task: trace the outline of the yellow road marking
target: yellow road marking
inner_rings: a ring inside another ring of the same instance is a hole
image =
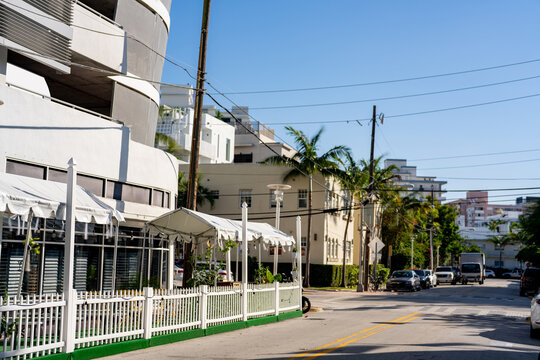
[[[351,343],[368,337],[377,334],[397,325],[406,323],[422,316],[423,314],[416,316],[407,319],[401,322],[397,323],[390,324],[383,327],[365,335],[354,338],[346,342],[340,344],[332,348],[327,349],[318,353],[311,355],[305,359],[314,359],[320,356],[334,351],[347,345]]]
[[[385,327],[391,324],[400,324],[399,321],[415,315],[419,314],[419,312],[415,312],[405,316],[380,324],[374,326],[354,333],[350,335],[340,339],[338,339],[332,342],[318,347],[314,349],[308,351],[301,354],[296,355],[288,359],[293,359],[306,356],[311,353],[324,349],[328,347],[339,343],[343,341],[359,335],[370,331],[380,327]]]

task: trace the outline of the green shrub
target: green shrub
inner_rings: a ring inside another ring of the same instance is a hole
[[[310,285],[318,287],[337,287],[342,286],[343,270],[342,265],[334,265],[312,264],[310,266],[311,273],[310,276]],[[347,286],[353,286],[358,284],[359,269],[357,265],[347,265],[346,268]]]
[[[381,264],[377,264],[377,275],[379,282],[379,284],[383,284],[387,281],[390,274],[390,269],[385,267]],[[370,274],[374,273],[373,272],[373,265],[369,265]]]

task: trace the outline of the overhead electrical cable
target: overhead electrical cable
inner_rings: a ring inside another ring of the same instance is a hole
[[[521,150],[511,151],[499,152],[487,153],[473,154],[459,155],[447,156],[427,158],[414,159],[408,160],[411,161],[425,161],[440,160],[451,159],[462,158],[479,157],[483,156],[502,155],[519,153],[530,152],[535,152],[540,151],[540,147],[536,149]]]
[[[518,82],[536,79],[540,78],[540,75],[498,82],[465,87],[443,90],[410,94],[367,99],[334,102],[290,105],[255,107],[250,107],[251,110],[269,110],[280,109],[303,108],[317,107],[326,106],[343,105],[359,103],[384,101],[402,99],[425,96],[442,94],[456,92],[464,91],[488,87],[501,85]]]
[[[524,61],[474,69],[460,71],[443,73],[439,74],[420,76],[389,80],[377,81],[369,82],[327,86],[296,88],[286,89],[264,90],[229,92],[223,94],[230,95],[253,94],[279,93],[281,92],[293,92],[308,91],[321,90],[346,88],[395,83],[402,82],[421,80],[466,74],[504,68],[511,67],[540,62],[540,58],[527,60]]]

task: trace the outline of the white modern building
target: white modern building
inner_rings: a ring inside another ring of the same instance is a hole
[[[510,233],[512,223],[518,222],[521,212],[508,212],[508,213],[475,218],[474,226],[465,226],[465,215],[458,215],[457,222],[460,227],[459,233],[466,239],[469,244],[473,244],[479,247],[481,251],[486,254],[486,266],[493,268],[504,268],[508,269],[523,268],[524,264],[518,261],[515,257],[523,245],[519,243],[513,243],[502,247],[496,246],[492,239],[496,236],[504,236]],[[488,225],[491,220],[500,220],[504,222],[499,225],[497,230],[493,231],[488,228]]]
[[[77,163],[77,183],[101,203],[121,213],[126,220],[113,229],[102,224],[77,222],[75,254],[75,287],[79,290],[106,290],[139,287],[145,284],[167,286],[172,248],[167,239],[148,237],[144,230],[144,223],[174,208],[177,191],[178,166],[176,158],[153,147],[159,103],[159,91],[154,81],[160,81],[162,68],[168,33],[170,0],[144,1],[105,0],[101,1],[37,0],[12,0],[0,3],[0,156],[0,172],[18,177],[22,184],[28,177],[40,183],[66,182],[67,161],[73,157]],[[40,253],[31,253],[27,268],[21,269],[24,237],[20,230],[23,218],[5,211],[0,233],[0,293],[12,293],[12,281],[24,270],[23,293],[61,292],[65,222],[59,213],[56,218],[39,221],[33,231],[34,240],[40,246]]]
[[[180,160],[187,163],[190,159],[192,140],[194,116],[193,99],[193,90],[169,86],[163,86],[161,90],[161,100],[163,104],[157,126],[157,132],[164,134],[173,139],[180,148],[179,155]],[[199,163],[203,164],[220,163],[232,163],[233,161],[235,142],[235,128],[232,126],[206,112],[202,114],[201,125],[201,138],[199,152]],[[158,143],[156,147],[165,149],[167,144],[162,143]]]
[[[429,196],[433,195],[433,199],[438,202],[444,201],[446,199],[442,196],[446,191],[441,188],[448,183],[445,181],[436,180],[436,176],[421,176],[417,175],[417,167],[408,165],[406,159],[386,159],[384,162],[385,169],[393,165],[398,168],[394,172],[394,174],[400,177],[398,179],[394,179],[394,183],[398,186],[407,189],[409,194],[411,194],[419,199],[424,199]]]

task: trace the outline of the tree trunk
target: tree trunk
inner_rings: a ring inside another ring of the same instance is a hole
[[[307,231],[306,262],[306,266],[304,282],[304,287],[310,287],[310,261],[311,239],[311,234],[312,212],[312,176],[310,173],[309,177],[308,188],[308,218]]]
[[[351,218],[352,206],[348,206],[348,213],[347,217],[345,230],[343,244],[343,270],[342,283],[343,287],[347,287],[347,283],[346,274],[347,274],[346,269],[346,252],[347,236],[350,219]]]

